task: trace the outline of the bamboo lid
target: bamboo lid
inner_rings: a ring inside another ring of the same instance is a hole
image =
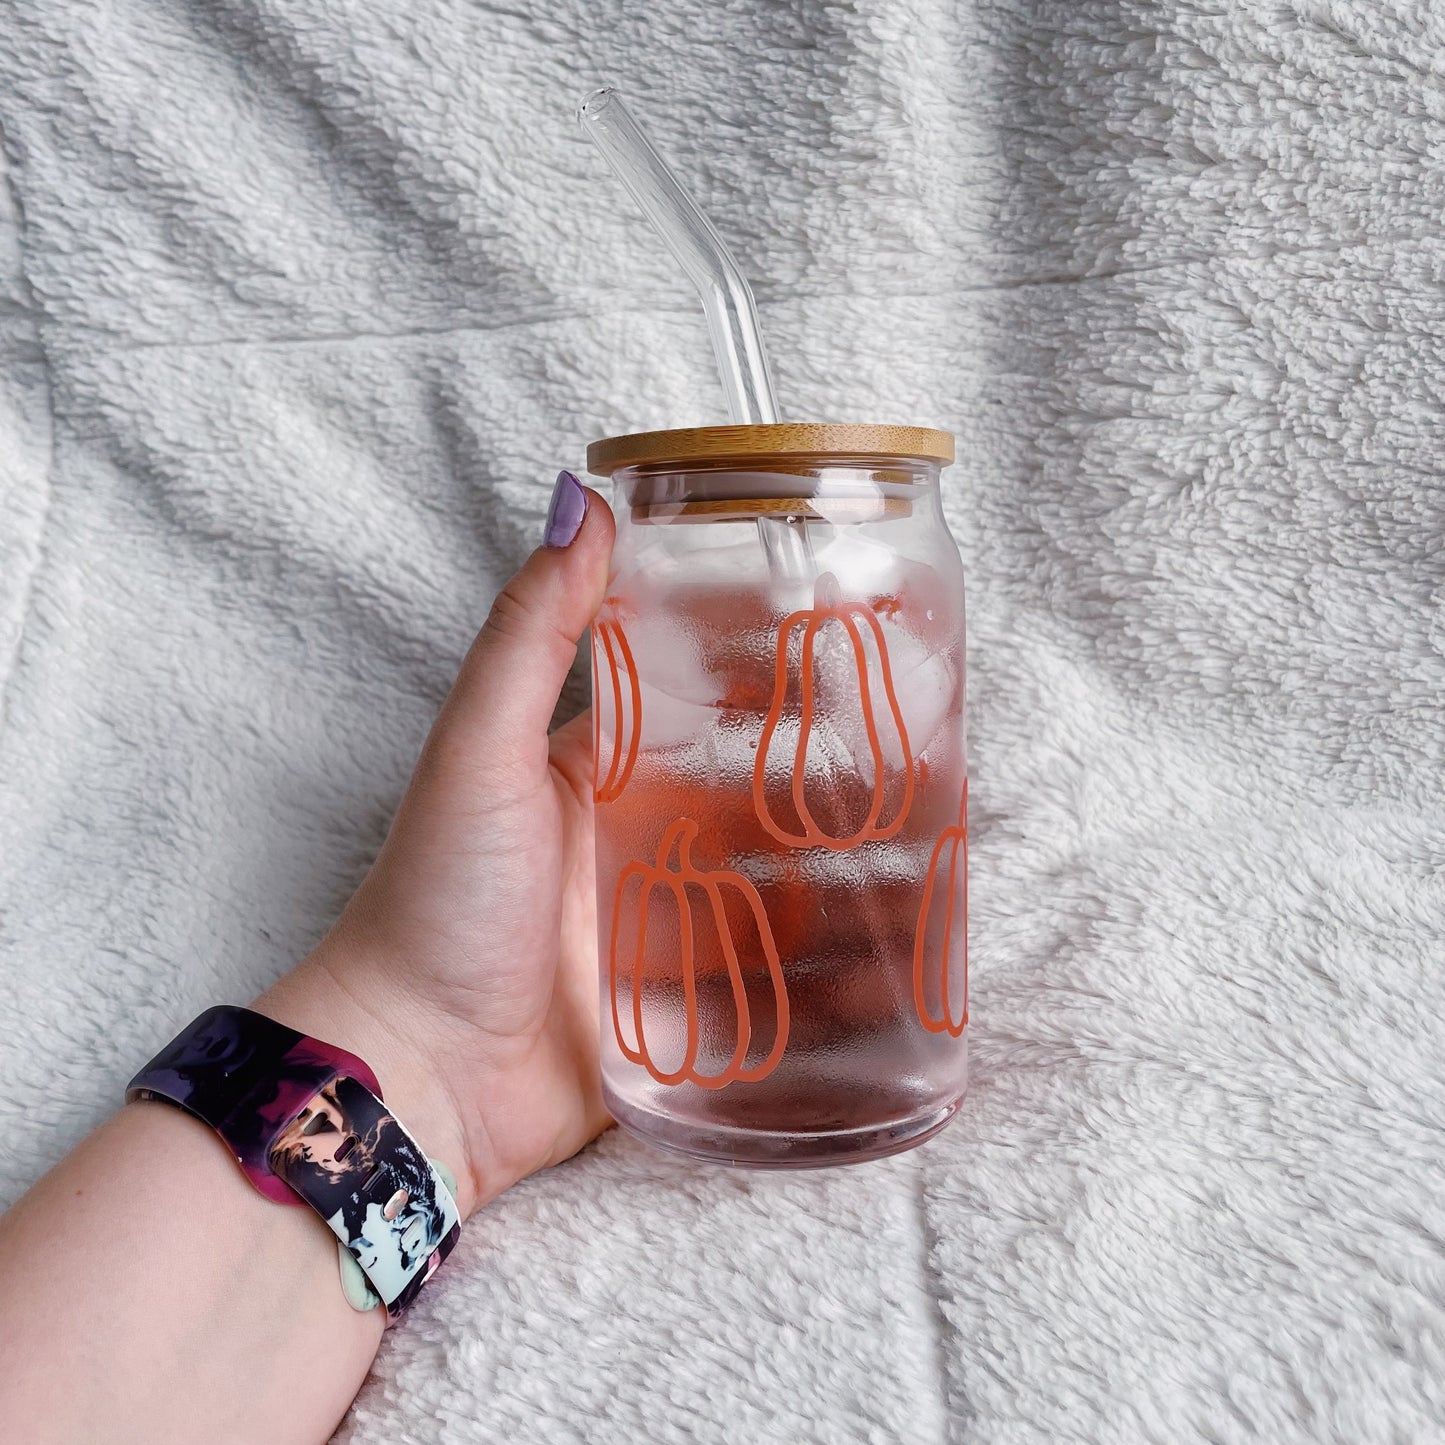
[[[950,433],[929,428],[889,425],[822,423],[783,423],[766,425],[732,425],[658,431],[607,438],[590,444],[587,454],[588,471],[597,476],[610,476],[615,470],[642,465],[675,464],[682,470],[690,463],[755,462],[761,458],[801,458],[879,460],[913,459],[947,465],[954,461],[954,439]]]

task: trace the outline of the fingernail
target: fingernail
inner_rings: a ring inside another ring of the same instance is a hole
[[[575,539],[585,517],[587,501],[583,486],[575,475],[567,470],[561,470],[557,476],[546,520],[543,541],[544,547],[565,548]]]

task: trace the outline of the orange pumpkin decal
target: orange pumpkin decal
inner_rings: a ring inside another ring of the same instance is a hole
[[[957,824],[944,829],[935,844],[926,877],[914,945],[914,997],[919,1020],[927,1031],[959,1037],[968,1023],[967,880],[967,786],[966,781]],[[950,991],[950,966],[955,904],[961,882],[963,921],[963,999],[956,1021]],[[939,881],[940,867],[945,851],[950,855],[942,880],[947,899],[935,949],[929,948],[935,887]]]
[[[642,716],[640,686],[632,650],[619,622],[598,617],[592,626],[593,674],[594,800],[600,803],[614,802],[625,789],[638,757]],[[602,753],[602,715],[604,698],[610,692],[610,759],[604,776]],[[604,686],[604,657],[606,678],[610,683],[610,689]]]
[[[660,1085],[690,1082],[712,1090],[736,1082],[756,1082],[771,1073],[782,1057],[789,1031],[789,1007],[780,961],[761,898],[752,883],[735,871],[700,871],[691,860],[691,846],[699,831],[697,823],[684,817],[669,825],[658,846],[654,865],[632,860],[620,872],[615,896],[608,965],[609,989],[616,1040],[626,1059],[643,1065]],[[766,969],[750,966],[751,988],[733,934],[734,921],[755,935]],[[681,1060],[669,1070],[658,1063],[658,1050],[667,1046],[655,1036],[669,1029],[682,1035]],[[773,1017],[772,1040],[765,1057],[749,1065],[750,1052],[755,1055],[756,1013]],[[655,995],[644,1009],[644,983],[651,985],[654,995],[670,989],[681,994],[681,1031],[677,1026],[677,1011],[661,1005]],[[619,998],[623,972],[630,973],[632,1042],[625,1036]],[[675,906],[676,947],[663,918],[651,915],[655,894]],[[718,1067],[699,1066],[699,1058],[719,1057],[730,1047],[730,1056]],[[648,962],[649,926],[663,945]],[[634,881],[641,885],[631,911],[628,889]],[[703,1017],[716,1037],[704,1039]],[[651,1044],[645,1034],[644,1019],[655,1034]],[[700,1013],[699,992],[708,994]],[[668,866],[675,848],[676,867]]]
[[[774,839],[793,847],[820,846],[844,852],[866,841],[892,838],[903,825],[913,801],[917,769],[894,688],[885,635],[872,608],[838,599],[836,581],[827,573],[819,582],[814,607],[794,612],[783,620],[777,636],[773,696],[758,746],[753,775],[753,799],[760,823]],[[818,746],[817,710],[819,638],[830,623],[842,628],[845,635],[846,692],[850,703],[856,698],[872,772],[865,817],[856,829],[843,819],[845,804],[823,770],[808,768],[809,745]],[[781,732],[792,752],[790,797],[780,795],[776,780],[785,770],[769,770],[769,758]],[[830,814],[827,827],[820,823],[808,796],[810,781]]]

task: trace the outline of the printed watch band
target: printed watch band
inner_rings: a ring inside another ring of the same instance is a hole
[[[274,1201],[312,1206],[359,1265],[393,1322],[411,1303],[457,1242],[461,1224],[455,1199],[419,1147],[384,1104],[376,1077],[360,1058],[247,1009],[220,1005],[201,1014],[131,1080],[125,1098],[162,1100],[182,1108],[213,1128],[230,1148],[255,1188]]]

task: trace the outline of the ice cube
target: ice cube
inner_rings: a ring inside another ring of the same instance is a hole
[[[960,663],[956,655],[932,648],[904,626],[885,622],[883,630],[890,657],[895,694],[913,756],[921,754],[959,706],[960,700],[958,691]]]
[[[860,777],[871,784],[875,770],[875,739],[886,771],[902,771],[906,761],[898,723],[901,718],[911,760],[918,757],[958,708],[959,661],[953,653],[932,648],[907,627],[884,616],[878,619],[897,708],[896,716],[884,682],[882,659],[873,630],[862,617],[854,621],[863,647],[863,666],[844,627],[831,621],[818,631],[815,649],[815,727],[824,721],[845,747]],[[862,690],[866,686],[873,719],[871,736],[862,704]]]

